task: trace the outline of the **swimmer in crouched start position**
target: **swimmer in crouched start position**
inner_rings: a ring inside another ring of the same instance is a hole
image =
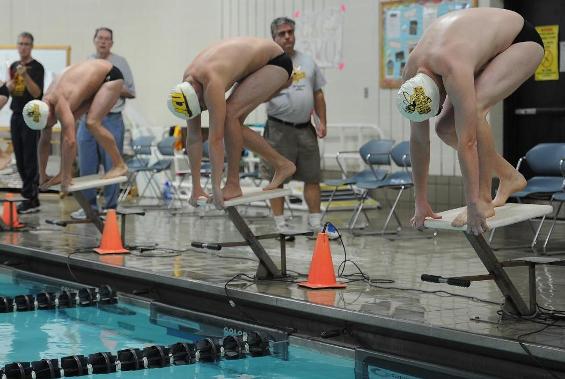
[[[427,186],[430,155],[429,118],[438,116],[435,128],[439,137],[457,151],[465,188],[466,209],[453,220],[452,226],[467,226],[467,232],[477,235],[488,230],[486,219],[495,215],[495,207],[504,205],[511,194],[524,188],[526,184],[524,177],[495,151],[491,129],[486,117],[491,107],[511,94],[535,72],[544,55],[544,46],[541,38],[533,26],[517,13],[509,10],[494,8],[472,8],[449,13],[439,18],[428,27],[415,48],[410,54],[403,75],[404,82],[397,94],[397,107],[401,114],[410,120],[411,130],[410,144],[415,192],[415,212],[411,224],[417,228],[423,228],[426,217],[439,218],[433,211],[427,199]],[[492,172],[501,180],[495,199],[491,198]]]
[[[95,59],[69,66],[50,85],[42,101],[38,100],[33,100],[27,103],[23,110],[23,116],[26,123],[31,129],[42,130],[38,146],[40,187],[44,189],[57,184],[61,184],[61,191],[65,194],[72,183],[72,164],[77,154],[75,121],[86,113],[86,124],[88,129],[112,159],[112,167],[102,179],[109,179],[127,174],[127,166],[122,158],[112,135],[101,123],[102,119],[106,116],[118,99],[123,85],[123,76],[119,69],[106,60],[100,59]],[[50,149],[52,128],[58,119],[61,125],[61,168],[59,174],[54,177],[47,176],[46,170]]]
[[[176,116],[187,120],[188,128],[187,146],[192,175],[192,192],[189,202],[196,207],[201,199],[210,197],[203,189],[200,182],[200,169],[203,149],[200,112],[208,109],[210,127],[208,137],[210,159],[212,167],[212,200],[217,208],[222,208],[224,200],[228,200],[242,195],[239,179],[239,169],[243,146],[260,155],[274,167],[275,174],[272,180],[263,190],[272,190],[278,188],[289,177],[293,175],[296,169],[294,164],[285,158],[270,146],[262,136],[243,125],[245,118],[259,105],[267,100],[284,87],[291,85],[292,61],[275,42],[266,39],[241,37],[222,41],[203,50],[186,69],[182,81],[170,92],[167,102],[170,111]],[[227,154],[227,180],[225,186],[221,189],[221,181],[224,164],[224,134]],[[233,90],[226,101],[225,94],[233,85]]]

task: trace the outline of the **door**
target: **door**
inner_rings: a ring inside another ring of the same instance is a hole
[[[532,147],[540,143],[551,142],[565,142],[565,72],[560,74],[559,80],[545,81],[535,81],[533,76],[509,97],[504,100],[504,156],[513,166]],[[563,35],[565,31],[565,0],[505,0],[504,4],[506,8],[517,12],[534,25],[559,25],[559,34]]]

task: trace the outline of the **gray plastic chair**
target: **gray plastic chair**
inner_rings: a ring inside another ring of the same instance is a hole
[[[140,197],[143,197],[146,191],[150,186],[155,189],[155,192],[161,194],[161,189],[159,185],[154,181],[155,175],[156,175],[167,170],[171,167],[174,155],[174,146],[176,139],[175,137],[164,137],[157,145],[157,150],[162,157],[154,163],[149,166],[140,169],[139,172],[146,172],[150,174],[148,181],[141,193]]]
[[[124,200],[128,195],[136,180],[137,174],[147,168],[152,152],[152,148],[151,148],[154,138],[153,136],[145,135],[133,139],[131,144],[134,154],[126,163],[128,167],[127,180],[126,184],[119,197],[118,201]]]
[[[565,143],[543,143],[535,146],[528,151],[525,156],[519,159],[516,168],[518,172],[525,162],[535,175],[527,180],[527,185],[522,191],[516,192],[510,196],[514,198],[520,203],[527,198],[533,198],[551,201],[553,195],[562,192],[563,183],[562,164],[562,160],[565,156]],[[543,217],[537,229],[536,229],[530,219],[530,225],[534,234],[534,236],[530,246],[533,248],[535,246],[545,218]],[[494,235],[494,229],[489,238],[490,243]]]
[[[391,161],[390,153],[395,141],[390,139],[372,139],[360,147],[358,151],[341,151],[337,153],[336,160],[342,174],[342,179],[337,179],[324,181],[324,185],[334,187],[322,215],[322,221],[334,200],[354,200],[358,202],[349,221],[348,226],[350,230],[354,228],[362,211],[368,223],[369,220],[363,208],[363,199],[366,194],[364,190],[359,194],[355,187],[358,183],[373,180],[381,180],[387,175],[390,169]],[[348,176],[343,159],[348,155],[350,156],[354,153],[358,153],[365,164],[367,168],[353,175]],[[343,186],[347,186],[351,189],[346,193],[338,195],[338,189]]]
[[[412,175],[410,170],[411,166],[410,145],[408,141],[402,141],[392,148],[390,155],[396,166],[403,170],[390,173],[380,180],[370,180],[358,182],[357,186],[361,188],[365,191],[362,203],[367,199],[370,190],[395,190],[399,192],[392,204],[386,195],[387,191],[384,191],[384,198],[390,209],[383,227],[381,231],[375,233],[371,232],[362,234],[386,234],[389,223],[392,217],[394,217],[398,225],[397,231],[391,233],[395,233],[402,228],[402,224],[396,212],[396,208],[404,190],[413,187]]]

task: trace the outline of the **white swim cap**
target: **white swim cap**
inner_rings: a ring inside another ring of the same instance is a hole
[[[49,114],[49,106],[44,102],[40,100],[31,100],[24,106],[23,111],[23,117],[25,122],[30,129],[37,130],[41,130],[45,128]]]
[[[188,120],[197,116],[201,113],[201,110],[198,97],[192,85],[187,82],[182,82],[174,87],[169,94],[167,101],[168,108],[177,117]]]
[[[434,80],[429,76],[423,73],[419,73],[404,83],[400,88],[397,95],[397,108],[402,115],[412,121],[417,122],[421,122],[437,115],[440,108],[440,92],[438,87]]]

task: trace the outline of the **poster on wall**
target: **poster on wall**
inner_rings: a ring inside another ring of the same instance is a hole
[[[342,51],[342,43],[344,14],[347,8],[343,5],[339,7],[330,7],[314,11],[304,12],[298,11],[294,12],[293,16],[296,22],[296,49],[313,57],[320,68],[336,68],[340,69],[343,64]]]
[[[535,71],[535,81],[559,80],[559,70],[558,63],[559,59],[558,52],[558,43],[559,25],[545,25],[543,26],[535,26],[536,30],[540,35],[544,44],[545,51],[543,60]]]
[[[379,63],[380,67],[380,88],[398,88],[401,83],[401,76],[409,54],[415,47],[427,27],[439,17],[449,12],[477,6],[477,0],[381,0],[380,27],[381,42]]]

